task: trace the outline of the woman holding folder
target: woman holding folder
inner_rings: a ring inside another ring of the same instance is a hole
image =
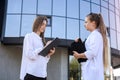
[[[25,38],[24,39],[23,48],[22,61],[21,65],[20,78],[22,80],[46,80],[47,76],[47,64],[50,58],[50,56],[54,54],[55,50],[55,48],[51,49],[47,56],[46,57],[39,55],[38,55],[43,48],[51,42],[46,43],[45,41],[44,34],[47,23],[48,22],[46,17],[44,16],[37,16],[37,17],[34,22],[33,27],[33,32],[31,33],[26,34]]]
[[[76,59],[81,58],[85,58],[89,59],[85,62],[81,63],[82,64],[81,68],[82,66],[82,72],[83,80],[104,80],[104,68],[107,64],[106,58],[107,58],[106,54],[107,50],[107,44],[106,29],[105,25],[103,21],[102,15],[100,14],[95,13],[91,13],[87,15],[85,19],[85,28],[89,31],[91,32],[87,39],[85,43],[86,50],[85,52],[80,54],[75,51],[73,51],[74,55],[74,56]],[[77,41],[76,39],[75,41]]]

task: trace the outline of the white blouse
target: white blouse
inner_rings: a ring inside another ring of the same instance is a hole
[[[27,34],[24,39],[23,50],[22,58],[21,67],[20,75],[20,79],[23,80],[26,74],[27,73],[33,75],[37,77],[41,77],[45,78],[47,75],[47,64],[49,60],[49,58],[38,55],[38,53],[42,50],[44,46],[43,45],[42,40],[40,36],[33,32],[28,34]]]
[[[83,80],[104,80],[104,75],[103,60],[103,40],[102,36],[98,30],[97,29],[92,32],[91,33],[88,37],[85,43],[86,50],[85,54],[88,59],[87,62],[83,63],[82,64],[82,72]]]

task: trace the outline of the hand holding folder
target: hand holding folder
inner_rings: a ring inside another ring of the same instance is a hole
[[[48,55],[50,50],[54,47],[57,47],[59,45],[60,41],[60,39],[58,38],[56,38],[50,42],[47,43],[47,44],[39,54],[39,55],[44,56],[44,57]]]

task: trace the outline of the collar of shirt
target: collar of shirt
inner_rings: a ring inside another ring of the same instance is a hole
[[[41,37],[37,34],[34,32],[31,33],[34,35],[39,39],[41,39]]]

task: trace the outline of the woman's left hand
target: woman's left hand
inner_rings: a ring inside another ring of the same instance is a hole
[[[80,54],[78,52],[74,51],[73,50],[73,55],[77,60],[79,58]]]

